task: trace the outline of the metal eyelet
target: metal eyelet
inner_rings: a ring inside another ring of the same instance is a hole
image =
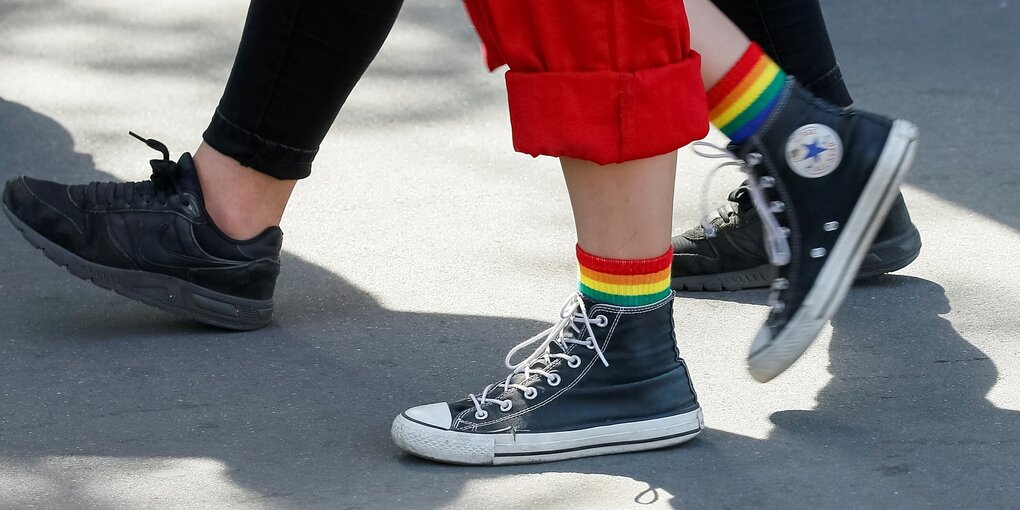
[[[554,387],[558,386],[561,382],[562,381],[561,377],[557,374],[552,374],[547,380],[547,384],[550,386]]]
[[[528,400],[532,400],[538,396],[538,390],[532,387],[528,387],[524,392],[524,398]]]
[[[198,207],[197,198],[193,195],[189,193],[183,193],[181,201],[181,205],[185,213],[192,218],[197,218],[201,215]]]
[[[606,327],[609,323],[609,318],[604,315],[601,315],[601,314],[596,317],[595,322],[595,326],[598,327]]]
[[[813,248],[810,252],[810,256],[813,258],[819,258],[823,257],[827,254],[827,250],[824,248],[821,247],[817,248]]]
[[[839,222],[835,221],[832,221],[828,222],[823,225],[823,229],[827,232],[831,232],[837,230],[840,226]]]
[[[581,365],[582,361],[580,357],[575,355],[568,359],[567,361],[567,365],[571,368],[577,368]]]
[[[791,235],[791,230],[787,227],[781,227],[781,231],[783,235],[785,238],[789,238]]]
[[[500,410],[503,412],[507,412],[511,410],[513,406],[513,402],[509,400],[504,400],[500,405]]]
[[[781,201],[774,201],[770,203],[770,208],[771,212],[776,213],[781,213],[785,211],[785,203]]]
[[[789,280],[785,278],[780,277],[773,281],[772,288],[776,290],[785,290],[789,288]]]
[[[475,418],[479,420],[483,420],[487,418],[488,416],[488,412],[484,410],[480,411],[478,411],[474,414]]]
[[[775,179],[770,176],[764,176],[759,179],[759,186],[763,188],[770,188],[774,187],[775,183]]]

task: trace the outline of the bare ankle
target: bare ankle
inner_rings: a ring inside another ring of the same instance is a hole
[[[232,238],[242,240],[253,238],[268,228],[279,225],[288,201],[297,181],[293,180],[280,180],[245,166],[203,143],[195,153],[194,160],[205,201],[205,207],[211,219],[219,229]]]

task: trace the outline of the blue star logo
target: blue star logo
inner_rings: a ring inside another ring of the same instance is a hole
[[[809,144],[804,146],[807,152],[805,159],[818,159],[818,156],[824,152],[826,152],[828,149],[818,145],[819,141],[817,138]]]

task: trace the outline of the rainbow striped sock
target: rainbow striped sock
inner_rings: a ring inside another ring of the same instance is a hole
[[[786,75],[762,50],[758,45],[752,42],[746,52],[718,83],[708,91],[708,104],[711,122],[731,139],[732,143],[740,143],[751,137],[762,125],[777,104],[786,81]]]
[[[636,260],[609,259],[592,255],[586,252],[578,245],[576,250],[579,267],[579,288],[581,293],[594,300],[618,306],[641,306],[654,303],[668,296],[670,292],[671,264],[673,255],[672,248],[661,256],[652,259]]]

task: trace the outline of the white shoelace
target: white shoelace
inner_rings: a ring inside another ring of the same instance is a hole
[[[545,377],[548,385],[554,387],[560,385],[561,377],[556,373],[545,370],[554,359],[562,359],[569,368],[576,369],[581,365],[582,360],[579,356],[566,354],[569,343],[593,350],[604,365],[608,368],[609,364],[597,342],[592,326],[603,327],[608,324],[608,318],[601,314],[593,320],[589,316],[581,295],[574,291],[561,308],[559,321],[548,329],[518,344],[508,352],[503,363],[512,371],[503,382],[486,386],[478,396],[474,394],[469,395],[475,407],[475,419],[485,419],[489,413],[482,408],[488,403],[498,403],[502,412],[509,412],[513,406],[512,400],[489,397],[489,393],[498,388],[504,389],[500,393],[513,389],[522,390],[524,398],[530,400],[535,398],[538,393],[536,388],[510,382],[518,374],[524,374],[522,381],[526,381],[534,375]],[[537,346],[531,354],[518,363],[512,363],[513,356],[526,347],[538,342]],[[563,352],[557,353],[550,352],[550,348],[555,342]],[[539,360],[544,361],[544,366],[532,369],[532,364]],[[585,340],[579,339],[574,335],[585,336]]]
[[[774,216],[776,206],[785,207],[780,201],[769,205],[761,188],[774,186],[773,178],[767,176],[759,178],[753,169],[763,161],[760,153],[750,153],[746,160],[741,159],[729,150],[707,142],[699,141],[691,145],[696,155],[710,159],[730,159],[711,170],[703,184],[700,202],[700,209],[702,213],[702,226],[707,237],[714,237],[715,231],[707,204],[710,184],[717,171],[725,167],[735,166],[748,175],[747,186],[753,203],[762,221],[765,240],[765,248],[771,263],[776,266],[783,266],[789,264],[791,256],[788,240],[788,232],[781,227]],[[706,147],[717,152],[705,151]]]

